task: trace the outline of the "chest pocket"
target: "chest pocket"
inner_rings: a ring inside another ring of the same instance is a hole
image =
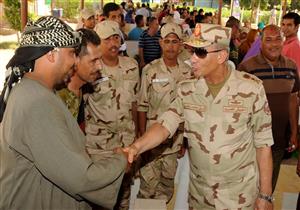
[[[200,105],[192,104],[185,103],[184,106],[184,118],[186,119],[186,123],[188,124],[193,123],[199,123],[204,121],[205,120],[206,110],[207,109],[204,105]]]
[[[112,90],[112,86],[110,82],[109,78],[105,79],[102,79],[104,80],[98,82],[94,87],[94,91],[93,96],[94,100],[98,103],[96,104],[107,104],[111,101],[112,97],[111,90]]]
[[[137,100],[137,94],[139,89],[138,84],[138,79],[139,79],[137,75],[138,74],[137,71],[129,71],[130,73],[123,75],[123,84],[124,86],[120,87],[123,89],[119,92],[122,92],[122,97],[124,97],[124,103],[130,103]]]
[[[250,121],[251,117],[249,113],[248,112],[248,108],[246,107],[235,107],[228,110],[226,110],[226,106],[224,109],[223,107],[223,120],[224,118],[223,124],[223,128],[225,132],[226,130],[226,134],[232,134],[240,132],[237,130],[243,130],[247,127],[249,126]]]
[[[152,86],[154,91],[158,93],[164,93],[170,91],[172,88],[172,84],[171,86],[172,80],[172,79],[168,77],[164,77],[166,78],[160,78],[152,79]]]

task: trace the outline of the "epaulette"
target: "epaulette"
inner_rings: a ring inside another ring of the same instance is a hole
[[[241,72],[239,72],[241,73],[237,75],[241,78],[240,79],[248,81],[253,82],[259,85],[262,84],[262,81],[254,75],[243,71]]]
[[[132,58],[125,56],[119,56],[119,60],[121,65],[127,69],[135,68],[138,67],[138,64],[136,60]]]
[[[155,67],[155,65],[158,65],[160,61],[160,57],[159,59],[156,59],[146,65],[143,69],[143,71],[150,71],[148,69]]]

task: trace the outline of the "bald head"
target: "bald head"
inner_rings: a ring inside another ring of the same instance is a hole
[[[283,34],[280,27],[276,25],[270,24],[272,25],[268,25],[262,30],[261,39],[264,40],[265,33],[269,33],[270,32],[279,34],[282,38],[283,40]]]

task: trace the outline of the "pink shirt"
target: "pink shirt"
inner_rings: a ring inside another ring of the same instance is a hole
[[[282,54],[289,58],[293,60],[297,65],[298,72],[300,72],[300,44],[299,40],[297,36],[294,37],[289,39],[284,42],[283,51],[282,49]]]

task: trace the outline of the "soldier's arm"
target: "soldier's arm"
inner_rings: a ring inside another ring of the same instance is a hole
[[[132,102],[132,116],[135,126],[135,132],[137,138],[138,136],[139,130],[138,117],[137,106],[137,102]]]
[[[259,171],[259,193],[262,195],[272,196],[272,176],[273,168],[272,157],[271,148],[266,146],[267,147],[264,147],[256,148],[256,155]],[[258,197],[256,201],[255,209],[259,210],[261,209],[268,210],[273,208],[273,204],[268,201],[264,199]]]
[[[143,135],[145,133],[146,129],[146,118],[147,112],[138,112],[138,116],[139,128],[140,135]]]
[[[272,131],[271,126],[271,114],[265,92],[265,91],[261,82],[258,87],[255,87],[259,90],[256,94],[257,98],[253,104],[253,113],[252,120],[254,136],[254,143],[256,150],[256,157],[259,170],[259,189],[261,194],[270,196],[272,193],[272,174],[273,168],[272,159],[271,146],[273,143]],[[256,205],[255,209],[272,209],[272,204],[266,200],[258,197],[256,201]]]
[[[273,167],[272,158],[271,147],[266,147],[268,146],[264,147],[256,148],[256,157],[258,165],[259,171],[259,186],[260,192],[264,194],[271,195],[272,193],[272,175]]]
[[[128,153],[128,163],[132,163],[135,158],[142,153],[155,147],[159,145],[166,139],[167,139],[170,134],[170,133],[164,126],[159,123],[154,123],[147,131],[143,136],[138,139],[130,146],[124,149],[125,152]]]
[[[135,158],[142,153],[157,146],[170,136],[173,136],[177,129],[180,123],[184,121],[183,116],[183,107],[181,99],[179,97],[173,101],[170,106],[169,110],[162,114],[157,122],[152,125],[144,134],[142,137],[137,140],[130,146],[124,149],[125,152],[128,153],[128,160],[131,164]]]
[[[138,116],[139,130],[139,134],[142,135],[144,134],[146,130],[147,114],[149,107],[149,97],[148,99],[149,91],[149,86],[150,84],[148,79],[148,69],[144,68],[142,72],[141,83],[139,95],[138,100]]]

